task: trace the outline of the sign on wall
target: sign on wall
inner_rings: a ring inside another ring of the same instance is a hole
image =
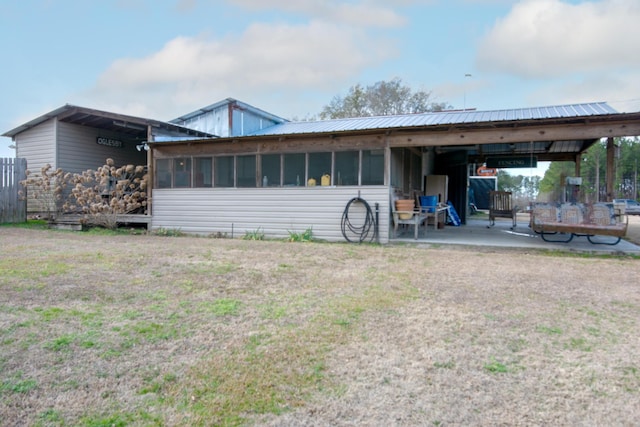
[[[103,137],[97,137],[96,141],[98,145],[108,146],[109,147],[122,148],[124,144],[123,143],[122,141],[115,139]]]
[[[486,168],[533,168],[537,167],[537,156],[507,156],[504,157],[487,158],[486,163]]]

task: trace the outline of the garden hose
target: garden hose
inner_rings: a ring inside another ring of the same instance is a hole
[[[360,243],[368,239],[370,243],[377,237],[377,221],[369,204],[363,199],[359,197],[355,197],[348,202],[343,212],[341,224],[342,234],[348,242],[356,242]],[[364,206],[366,213],[363,224],[359,226],[354,225],[349,218],[349,212],[353,204],[357,205],[360,204]]]

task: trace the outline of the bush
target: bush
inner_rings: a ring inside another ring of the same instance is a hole
[[[28,178],[21,183],[29,189],[32,200],[37,200],[39,210],[48,215],[48,220],[55,220],[61,213],[78,214],[83,215],[83,221],[87,224],[113,229],[117,227],[119,216],[132,213],[146,213],[148,202],[148,176],[145,166],[128,165],[116,168],[112,159],[107,159],[106,164],[95,170],[88,170],[80,174],[67,173],[59,169],[52,172],[50,164],[43,167],[40,176],[33,176],[27,171]]]

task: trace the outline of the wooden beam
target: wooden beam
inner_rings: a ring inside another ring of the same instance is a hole
[[[389,136],[390,146],[395,147],[422,146],[436,146],[445,145],[450,146],[476,144],[505,143],[540,141],[573,140],[592,140],[607,137],[633,136],[640,134],[640,123],[630,123],[570,124],[550,126],[539,126],[483,129],[457,130],[459,129],[432,131],[396,131]]]
[[[606,197],[608,202],[612,201],[614,197],[614,190],[615,168],[615,150],[614,137],[607,138],[607,144],[606,151],[607,149],[606,168]]]

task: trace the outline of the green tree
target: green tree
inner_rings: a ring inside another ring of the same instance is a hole
[[[640,166],[640,139],[634,138],[616,138],[614,142],[617,146],[615,159],[616,173],[614,180],[614,198],[630,198],[635,199],[639,198],[638,173]],[[581,155],[580,174],[582,178],[582,184],[580,188],[580,199],[585,202],[606,201],[606,165],[607,159],[606,140],[602,139],[591,147]],[[565,188],[565,177],[575,175],[575,162],[552,162],[540,184],[540,192],[545,194],[547,199],[553,201],[562,201],[562,194]]]
[[[402,80],[397,77],[389,81],[381,81],[365,87],[361,84],[357,84],[351,87],[345,97],[337,95],[325,106],[320,114],[320,119],[328,119],[392,115],[418,113],[434,111],[441,111],[452,106],[445,103],[438,103],[433,101],[431,92],[423,91],[414,91],[409,87],[403,84]]]
[[[497,175],[497,182],[499,191],[508,191],[514,193],[519,193],[522,186],[523,179],[522,175],[513,175],[509,174],[505,169],[499,169]]]

